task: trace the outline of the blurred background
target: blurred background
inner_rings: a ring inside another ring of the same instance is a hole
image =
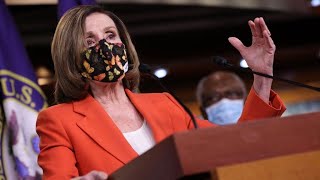
[[[280,77],[307,84],[320,87],[320,2],[308,0],[233,0],[226,1],[220,0],[116,0],[97,0],[98,4],[115,13],[123,20],[127,27],[140,57],[141,62],[150,65],[153,72],[162,69],[158,75],[164,84],[182,100],[196,115],[200,114],[199,107],[196,101],[195,94],[196,85],[202,77],[216,70],[223,70],[223,68],[216,65],[211,61],[211,56],[223,56],[236,66],[240,67],[241,57],[237,50],[233,48],[227,39],[231,36],[235,36],[242,40],[248,46],[251,42],[251,34],[247,21],[256,17],[263,17],[272,33],[272,37],[277,47],[274,68],[274,76]],[[49,105],[53,105],[54,75],[53,65],[50,52],[50,45],[57,22],[57,0],[5,0],[13,16],[37,75],[38,81],[48,98]],[[274,81],[272,88],[280,94],[288,108],[286,115],[316,111],[320,111],[320,93],[281,82]],[[141,85],[141,89],[146,92],[162,92],[161,88],[154,82],[143,78]],[[244,80],[249,90],[253,80],[253,75],[237,72]]]

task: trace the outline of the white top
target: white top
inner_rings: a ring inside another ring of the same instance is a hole
[[[126,139],[134,150],[140,155],[145,152],[151,148],[155,145],[155,141],[153,137],[152,133],[149,127],[146,122],[146,120],[144,120],[143,124],[140,128],[135,131],[124,133],[123,134]]]

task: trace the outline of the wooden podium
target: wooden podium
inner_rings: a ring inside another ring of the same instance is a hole
[[[300,115],[277,118],[273,118],[230,125],[193,130],[186,132],[177,133],[167,138],[145,153],[110,175],[110,180],[131,180],[135,179],[144,180],[164,180],[187,179],[242,180],[257,180],[271,179],[273,180],[320,179],[320,112]]]

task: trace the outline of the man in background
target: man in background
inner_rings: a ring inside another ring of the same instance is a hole
[[[238,75],[234,73],[226,71],[217,71],[212,73],[207,76],[203,77],[199,82],[197,86],[196,93],[196,97],[198,102],[200,106],[200,110],[204,119],[207,119],[214,124],[223,125],[229,124],[236,123],[240,116],[241,115],[245,99],[247,95],[246,87],[244,83]]]

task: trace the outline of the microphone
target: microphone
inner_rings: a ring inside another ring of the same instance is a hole
[[[243,72],[256,74],[257,75],[269,78],[276,80],[281,81],[294,85],[305,88],[317,91],[319,92],[320,90],[320,88],[308,85],[294,81],[289,80],[274,76],[273,76],[266,74],[254,71],[253,71],[250,69],[239,68],[234,66],[233,64],[228,63],[228,61],[224,58],[220,56],[214,56],[210,59],[216,64],[224,67],[228,67],[234,69],[239,70]]]
[[[190,117],[195,128],[196,130],[198,127],[198,125],[193,114],[187,106],[183,103],[182,102],[176,95],[165,86],[163,84],[159,78],[151,72],[151,69],[149,65],[141,63],[139,66],[139,70],[142,74],[143,73],[150,75],[152,79],[156,80],[163,90],[171,94],[183,108],[187,113]]]

